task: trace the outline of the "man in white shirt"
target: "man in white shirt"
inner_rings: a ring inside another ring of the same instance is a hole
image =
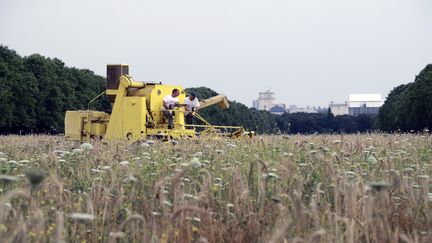
[[[178,89],[173,89],[172,94],[170,95],[166,95],[163,99],[163,103],[162,112],[164,116],[168,119],[168,129],[173,129],[174,126],[173,121],[173,114],[174,116],[173,109],[179,104],[179,100],[178,97],[180,93]]]
[[[189,124],[195,124],[195,116],[196,112],[198,112],[200,105],[199,101],[196,97],[196,95],[193,91],[185,100],[185,105],[186,105],[185,109],[186,109],[185,113],[186,123]]]

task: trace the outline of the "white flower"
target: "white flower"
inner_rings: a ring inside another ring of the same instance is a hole
[[[91,214],[85,213],[73,213],[69,215],[70,218],[80,220],[94,220],[95,218],[95,216]]]
[[[75,149],[72,150],[72,154],[80,154],[84,152],[84,150],[82,149],[77,149],[79,148]]]
[[[370,155],[369,157],[368,155],[367,161],[368,163],[375,164],[378,162],[376,158],[372,155]]]
[[[192,220],[197,222],[201,222],[200,218],[196,217],[193,217]]]
[[[28,160],[22,160],[20,161],[18,162],[20,163],[24,163],[22,164],[29,163],[31,162]]]
[[[275,173],[269,173],[265,176],[268,178],[272,178],[279,179],[279,176]]]
[[[80,148],[84,150],[92,150],[93,149],[93,145],[92,145],[89,143],[84,143],[80,145]]]
[[[122,181],[127,182],[134,182],[138,181],[137,178],[132,175],[130,175]]]
[[[200,167],[201,167],[201,163],[199,159],[200,158],[195,157],[190,161],[190,165],[195,168]]]
[[[166,201],[163,201],[164,204],[170,207],[174,206],[173,205],[171,202],[164,200]]]
[[[126,166],[130,164],[132,164],[128,161],[121,161],[119,164],[122,166]]]
[[[191,156],[195,157],[200,157],[204,154],[201,152],[197,152],[193,155]]]
[[[103,171],[98,169],[91,169],[91,172],[98,173],[103,173]]]
[[[222,150],[216,150],[214,151],[218,154],[223,154],[225,152]]]
[[[345,171],[345,174],[348,176],[354,176],[357,174],[355,172],[351,171]]]

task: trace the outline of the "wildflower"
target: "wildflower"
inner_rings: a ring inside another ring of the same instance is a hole
[[[201,152],[197,152],[193,155],[191,156],[195,157],[200,157],[204,154]]]
[[[122,166],[126,166],[130,164],[132,164],[128,161],[121,161],[119,164]]]
[[[410,167],[406,168],[403,170],[406,172],[410,172],[414,171],[414,169]]]
[[[80,145],[80,148],[85,151],[91,150],[93,149],[93,145],[92,145],[89,143],[84,143]]]
[[[376,164],[378,161],[377,160],[373,155],[369,155],[367,159],[367,162],[371,164]]]
[[[95,216],[91,214],[85,213],[73,213],[69,215],[69,219],[70,218],[78,220],[94,220],[95,218]]]
[[[10,160],[6,163],[11,164],[18,164],[18,162],[14,160]]]
[[[138,181],[137,178],[132,175],[130,175],[124,179],[123,182],[137,182]]]
[[[152,214],[156,216],[161,215],[161,213],[156,211],[153,211]]]
[[[119,231],[117,232],[110,232],[109,234],[109,238],[112,239],[122,238],[126,236],[127,235],[123,232]]]
[[[82,149],[77,149],[79,148],[75,149],[72,150],[72,154],[80,154],[84,152],[84,150]]]
[[[96,173],[101,173],[104,171],[97,169],[92,169],[89,171]]]
[[[341,140],[333,140],[332,143],[335,144],[340,144],[341,142]]]
[[[351,171],[345,171],[345,174],[348,176],[354,176],[357,174],[355,172]]]
[[[164,200],[166,201],[163,201],[164,204],[170,207],[174,206],[173,205],[171,202]]]
[[[196,222],[201,222],[201,219],[197,217],[193,217],[192,220]]]
[[[19,163],[25,164],[31,162],[28,160],[23,160],[19,161]]]
[[[222,150],[216,150],[214,151],[218,154],[223,154],[225,152]]]
[[[279,179],[279,176],[275,173],[269,173],[264,177],[268,178],[272,178]]]
[[[194,194],[185,193],[184,196],[186,198],[191,198],[196,199],[196,196],[192,195]]]
[[[201,167],[201,163],[199,159],[200,158],[195,157],[190,161],[190,165],[195,168],[200,167]]]
[[[234,204],[228,203],[227,202],[227,207],[230,208],[234,207]]]

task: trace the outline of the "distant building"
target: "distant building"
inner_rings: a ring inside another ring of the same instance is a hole
[[[284,104],[276,104],[278,105],[274,105],[270,110],[269,109],[270,113],[277,115],[281,115],[285,113],[286,111],[287,113],[286,105]]]
[[[275,104],[273,103],[275,99],[274,96],[274,92],[272,92],[269,90],[268,90],[264,92],[259,92],[259,95],[258,100],[254,100],[253,103],[253,108],[257,109],[258,110],[264,110],[269,111]]]
[[[299,112],[306,113],[318,113],[318,108],[314,107],[307,106],[305,107],[298,107],[295,105],[290,105],[288,109],[289,113],[301,113]]]
[[[379,110],[379,108],[384,104],[381,94],[349,94],[349,100],[348,105],[349,103],[348,111],[349,115],[358,116],[356,115],[363,114],[378,114]]]
[[[328,113],[328,111],[329,107],[321,107],[319,106],[317,108],[316,107],[317,113]]]
[[[337,104],[332,101],[329,107],[331,111],[331,112],[334,116],[345,115],[349,114],[349,109],[347,100],[346,102],[341,104]]]

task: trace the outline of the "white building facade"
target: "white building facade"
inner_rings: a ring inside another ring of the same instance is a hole
[[[378,114],[380,106],[381,107],[382,106],[384,102],[381,96],[381,94],[349,94],[349,98],[348,105],[349,103],[348,111],[349,115],[351,115],[356,116],[360,114]]]
[[[253,108],[257,109],[258,110],[264,110],[269,111],[274,105],[275,107],[274,100],[275,100],[274,96],[274,92],[272,92],[269,90],[268,90],[264,92],[259,92],[258,100],[254,100],[253,103]]]
[[[329,107],[331,112],[334,116],[346,115],[349,114],[349,108],[347,100],[345,103],[337,104],[332,101]]]

